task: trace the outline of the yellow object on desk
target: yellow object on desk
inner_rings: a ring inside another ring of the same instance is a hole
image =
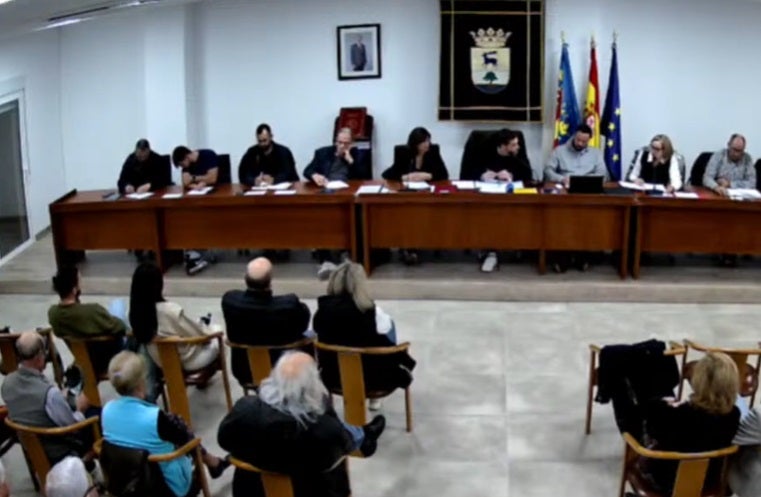
[[[516,189],[512,192],[515,194],[538,194],[538,190],[535,188],[518,188],[520,189]]]

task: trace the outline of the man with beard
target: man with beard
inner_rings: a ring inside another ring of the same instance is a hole
[[[239,166],[239,183],[250,186],[270,185],[285,182],[294,182],[299,180],[293,156],[289,148],[278,143],[274,142],[270,126],[264,123],[256,127],[256,135],[257,145],[251,146],[244,155]]]
[[[134,152],[128,156],[123,165],[117,185],[120,193],[125,194],[152,192],[164,188],[169,185],[168,166],[161,156],[151,149],[148,140],[140,139],[137,143]]]

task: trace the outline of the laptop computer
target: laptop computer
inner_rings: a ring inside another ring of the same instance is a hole
[[[604,184],[605,176],[575,176],[571,175],[569,181],[568,193],[595,194],[600,194],[604,193]]]

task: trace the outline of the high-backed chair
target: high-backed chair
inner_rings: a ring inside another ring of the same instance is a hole
[[[588,382],[586,412],[585,429],[585,434],[588,435],[591,433],[591,427],[593,404],[593,400],[597,393],[599,366],[599,357],[602,347],[595,344],[589,344],[590,356]],[[687,349],[677,342],[670,342],[668,349],[664,351],[664,355],[669,356],[684,356]]]
[[[161,162],[162,166],[161,171],[161,178],[162,184],[167,185],[173,185],[172,176],[172,167],[171,156],[167,154],[168,155],[161,155]]]
[[[726,474],[727,458],[738,451],[738,446],[733,446],[714,451],[698,453],[687,453],[656,451],[645,448],[633,437],[629,433],[624,433],[623,437],[626,444],[619,493],[619,497],[623,497],[627,482],[636,495],[650,497],[725,497],[726,493]],[[661,493],[653,487],[648,478],[643,475],[639,462],[639,458],[678,462],[678,467],[672,493],[668,494]],[[708,473],[709,465],[714,460],[722,461],[723,466],[722,471],[718,482],[707,482],[706,477]]]
[[[18,368],[19,360],[15,345],[21,333],[0,333],[0,355],[1,359],[0,368],[0,374],[7,375],[13,372]],[[47,352],[46,361],[51,363],[53,370],[55,382],[60,388],[63,384],[63,371],[61,358],[57,351],[53,337],[51,328],[41,328],[36,330],[46,341]]]
[[[696,159],[690,170],[689,179],[689,184],[693,187],[703,187],[703,177],[709,161],[713,153],[714,152],[702,152]]]
[[[183,446],[168,454],[156,455],[151,455],[145,450],[133,449],[120,446],[101,439],[95,443],[94,450],[99,456],[102,470],[105,478],[106,488],[110,495],[121,496],[128,487],[132,489],[131,495],[149,495],[153,497],[175,497],[174,493],[170,490],[165,481],[158,464],[175,460],[190,455],[195,466],[194,479],[205,497],[210,497],[210,492],[201,453],[201,439],[195,438]]]
[[[755,164],[754,166],[756,173],[757,180],[756,181],[756,189],[760,191],[761,191],[761,159],[758,159]]]
[[[236,468],[241,470],[260,474],[265,497],[294,497],[294,492],[292,483],[290,477],[286,475],[264,471],[248,463],[242,461],[230,456],[230,463]]]
[[[311,338],[304,338],[304,339],[284,345],[252,345],[233,343],[226,339],[226,343],[234,354],[236,350],[246,353],[251,375],[252,381],[248,383],[240,383],[245,395],[248,395],[250,390],[256,391],[263,380],[269,376],[276,360],[279,355],[289,350],[301,350],[310,354],[314,353],[313,346],[314,340]]]
[[[753,406],[756,394],[759,384],[759,369],[761,365],[761,344],[756,348],[739,349],[731,348],[711,347],[702,345],[690,340],[685,339],[684,344],[686,348],[686,352],[682,359],[681,374],[681,378],[677,398],[682,399],[684,381],[689,380],[692,376],[697,360],[689,361],[688,363],[687,357],[690,349],[703,353],[710,352],[721,352],[727,354],[734,361],[738,368],[739,379],[740,383],[740,396],[745,397],[749,397],[749,408]]]
[[[70,337],[62,338],[74,357],[74,364],[82,371],[83,390],[90,404],[95,407],[102,407],[103,404],[99,394],[98,385],[101,381],[108,381],[108,372],[106,367],[98,371],[94,365],[92,354],[100,354],[99,347],[108,344],[112,344],[115,351],[121,346],[118,342],[124,341],[124,336],[114,335],[102,335],[85,338],[76,338]]]
[[[472,130],[464,146],[461,162],[460,179],[467,179],[472,176],[471,172],[480,165],[492,150],[492,148],[496,148],[496,140],[498,131],[490,130]],[[520,147],[518,157],[527,163],[530,163],[527,154],[524,135],[521,131],[514,130],[517,134]]]
[[[95,416],[78,423],[64,427],[46,428],[32,427],[16,423],[9,418],[5,419],[5,424],[15,431],[34,472],[35,488],[45,489],[46,477],[52,466],[44,449],[40,437],[66,437],[90,426],[93,431],[95,440],[100,439],[99,417]]]
[[[222,331],[202,337],[184,338],[175,337],[155,338],[152,343],[157,347],[164,378],[169,411],[181,416],[188,426],[192,427],[192,422],[186,386],[193,385],[205,385],[206,381],[218,371],[222,374],[225,397],[228,413],[232,408],[232,402],[229,379],[226,362],[224,341]],[[208,343],[213,340],[218,340],[219,353],[216,359],[206,367],[195,371],[184,371],[178,348],[180,346],[200,346]]]
[[[341,108],[338,115],[334,121],[334,125],[333,134],[330,138],[330,143],[334,142],[336,134],[341,127],[348,127],[352,130],[355,147],[367,155],[367,159],[372,171],[372,154],[373,142],[374,120],[373,116],[367,113],[367,109],[362,107],[356,107],[352,108]]]
[[[231,162],[229,154],[218,154],[218,160],[217,164],[218,170],[217,185],[223,185],[232,183],[231,168]]]
[[[367,423],[366,408],[366,399],[375,399],[389,396],[393,391],[367,391],[365,387],[364,373],[362,363],[362,356],[374,356],[395,354],[408,351],[410,346],[409,342],[387,347],[373,347],[357,348],[325,344],[317,341],[316,345],[319,363],[326,360],[337,360],[340,378],[340,388],[331,389],[331,393],[342,396],[344,400],[344,419],[350,424],[361,427]],[[405,390],[406,432],[412,432],[411,394],[409,385]]]

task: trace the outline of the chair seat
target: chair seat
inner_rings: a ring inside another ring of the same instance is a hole
[[[759,379],[756,369],[750,365],[746,365],[746,373],[740,386],[740,395],[743,397],[747,397],[752,395],[757,391]],[[685,365],[684,372],[684,377],[688,379],[692,377],[693,370],[698,361],[690,361]]]
[[[634,491],[633,494],[642,497],[670,497],[671,493],[665,493],[654,486],[650,479],[645,476],[641,471],[635,459],[635,463],[626,471],[626,478]],[[718,483],[710,484],[701,493],[701,497],[725,497]]]
[[[367,391],[365,395],[367,399],[374,399],[383,398],[388,396],[392,394],[396,389],[391,390],[375,391]],[[339,385],[335,387],[329,387],[328,389],[331,394],[341,396],[343,395],[342,390]]]

